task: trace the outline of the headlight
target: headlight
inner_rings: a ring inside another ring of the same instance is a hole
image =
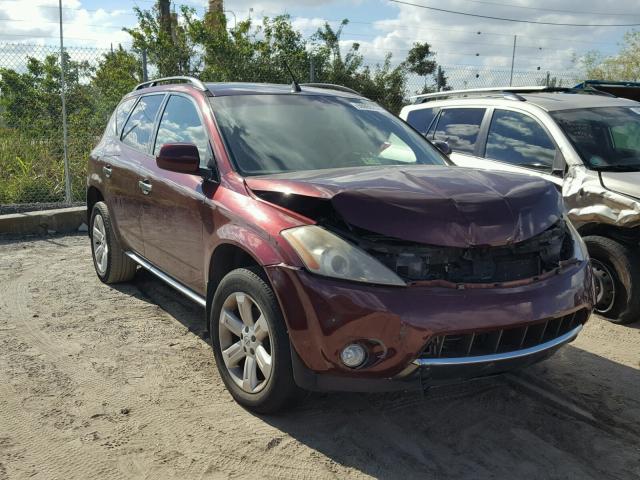
[[[585,243],[582,238],[569,219],[565,217],[565,220],[572,235],[574,250],[574,258],[580,261],[585,261],[589,259],[588,251]]]
[[[308,270],[319,275],[361,282],[399,286],[406,286],[405,282],[393,272],[369,255],[341,238],[318,226],[310,225],[285,230],[280,232],[300,257]]]

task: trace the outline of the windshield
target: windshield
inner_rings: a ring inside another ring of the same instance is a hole
[[[640,171],[640,105],[636,107],[605,107],[552,112],[551,114],[570,139],[580,155],[586,166],[594,170],[605,171]]]
[[[375,103],[365,99],[297,94],[280,95],[243,95],[211,98],[216,118],[237,168],[245,176],[307,170],[362,166],[399,165],[413,165],[417,164],[444,165],[447,160],[420,135],[400,120]]]

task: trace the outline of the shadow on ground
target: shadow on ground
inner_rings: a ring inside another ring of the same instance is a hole
[[[519,374],[518,378],[541,389],[546,394],[538,395],[526,388],[516,388],[506,377],[491,377],[453,386],[433,388],[425,395],[414,393],[368,394],[312,394],[296,408],[282,415],[259,418],[282,432],[281,442],[291,437],[339,464],[368,475],[380,478],[416,477],[451,478],[638,478],[640,474],[640,371],[570,345],[560,350],[554,357]],[[159,306],[201,339],[207,341],[204,311],[144,271],[139,271],[133,284],[117,286],[118,290]],[[575,405],[592,416],[591,420],[575,413],[570,406]]]

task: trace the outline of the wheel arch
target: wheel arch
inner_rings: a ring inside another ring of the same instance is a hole
[[[230,272],[238,268],[249,267],[257,267],[263,272],[265,281],[271,286],[263,266],[256,257],[250,251],[235,243],[230,242],[226,242],[218,245],[213,251],[209,260],[207,278],[206,317],[208,323],[213,297],[222,279]]]
[[[96,203],[100,201],[104,201],[104,196],[100,190],[92,185],[87,188],[86,198],[87,210],[87,225],[90,225],[91,221],[91,216],[93,208]]]
[[[588,223],[583,225],[582,225],[577,229],[581,236],[600,236],[612,239],[633,248],[637,247],[640,242],[640,227],[630,228],[620,227],[615,225],[611,225],[600,223]]]

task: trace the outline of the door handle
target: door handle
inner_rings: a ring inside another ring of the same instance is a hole
[[[104,166],[102,170],[103,170],[104,175],[108,178],[110,178],[112,175],[112,169],[111,165],[106,165],[108,166]]]
[[[152,186],[150,182],[147,180],[139,180],[138,185],[144,195],[148,195],[152,190]]]

